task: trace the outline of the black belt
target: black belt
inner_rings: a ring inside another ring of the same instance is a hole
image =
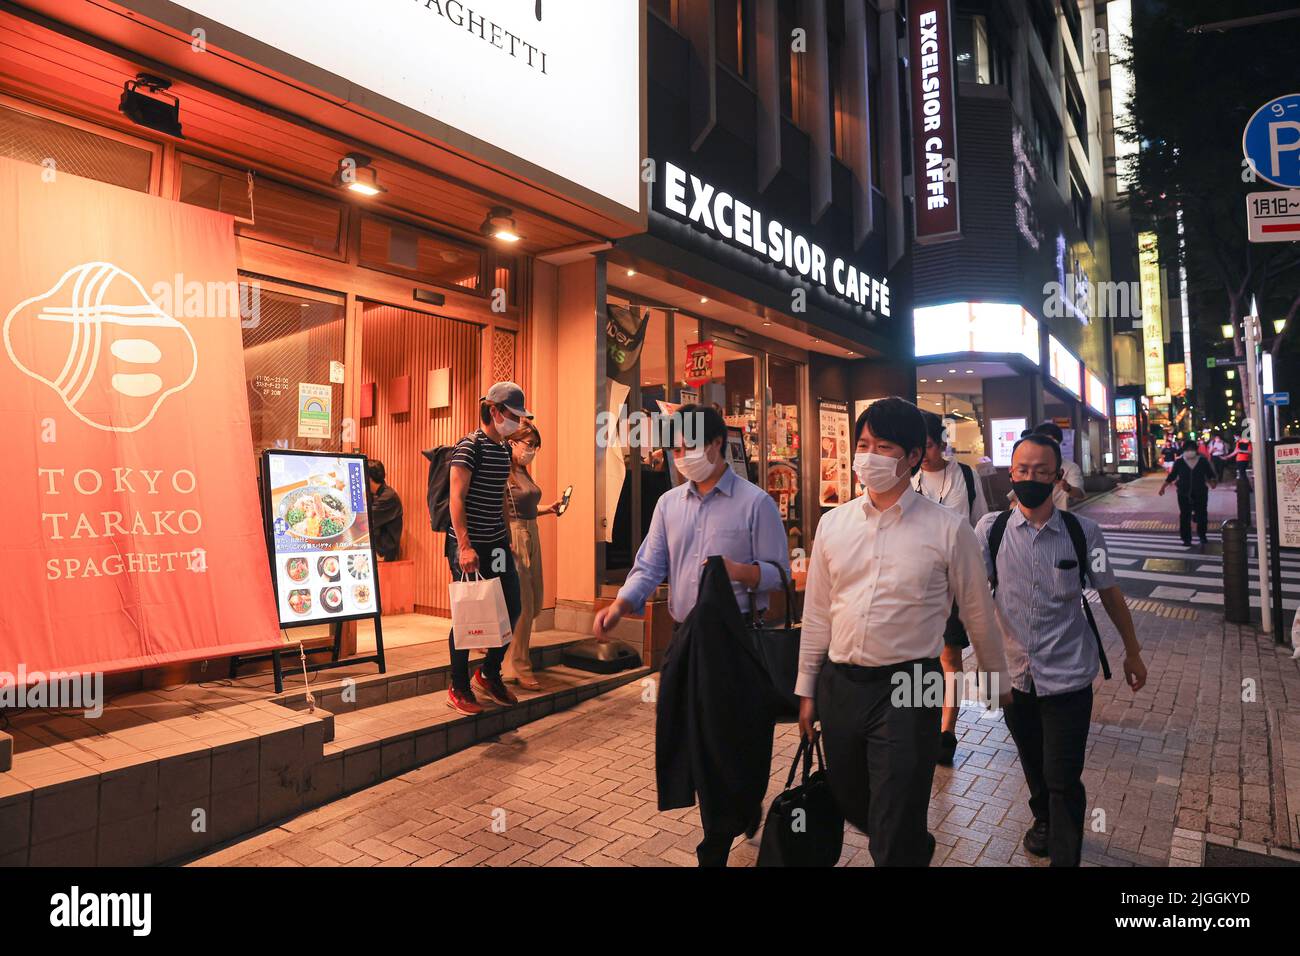
[[[890,678],[895,673],[902,671],[909,671],[917,665],[921,665],[923,670],[928,666],[935,668],[942,668],[938,657],[929,657],[891,664],[876,666],[862,666],[846,663],[830,662],[831,666],[848,679],[860,682],[867,682]]]

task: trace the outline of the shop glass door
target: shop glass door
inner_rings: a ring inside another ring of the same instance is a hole
[[[254,455],[259,458],[264,449],[278,447],[319,451],[341,451],[344,396],[345,328],[345,301],[343,296],[271,283],[264,279],[242,278],[240,284],[241,320],[245,369]]]

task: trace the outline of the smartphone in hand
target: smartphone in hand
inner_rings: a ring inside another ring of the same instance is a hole
[[[556,510],[556,516],[562,515],[567,509],[569,505],[573,490],[573,486],[569,485],[564,492],[560,503]]]

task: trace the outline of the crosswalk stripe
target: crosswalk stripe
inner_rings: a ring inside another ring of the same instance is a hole
[[[1113,571],[1116,576],[1131,579],[1153,581],[1163,583],[1178,583],[1198,585],[1201,589],[1222,588],[1222,577],[1209,575],[1199,576],[1159,572],[1138,571],[1120,568]],[[1291,583],[1284,580],[1282,584],[1283,593],[1292,593],[1300,595],[1300,583]],[[1252,581],[1252,586],[1257,583]]]
[[[1185,552],[1155,552],[1148,550],[1140,550],[1110,547],[1107,551],[1111,554],[1142,556],[1157,558],[1171,558],[1183,560],[1200,565],[1211,565],[1221,574],[1222,562],[1221,557],[1210,555],[1201,555]],[[1283,578],[1300,578],[1300,565],[1284,562],[1282,566],[1281,574]],[[1250,561],[1249,566],[1254,569],[1258,569],[1258,561]],[[1110,562],[1116,563],[1113,557]]]

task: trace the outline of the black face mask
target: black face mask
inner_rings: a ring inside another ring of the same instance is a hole
[[[1030,480],[1012,481],[1012,487],[1018,501],[1026,507],[1032,509],[1039,507],[1051,496],[1053,489],[1052,483],[1034,481]]]

